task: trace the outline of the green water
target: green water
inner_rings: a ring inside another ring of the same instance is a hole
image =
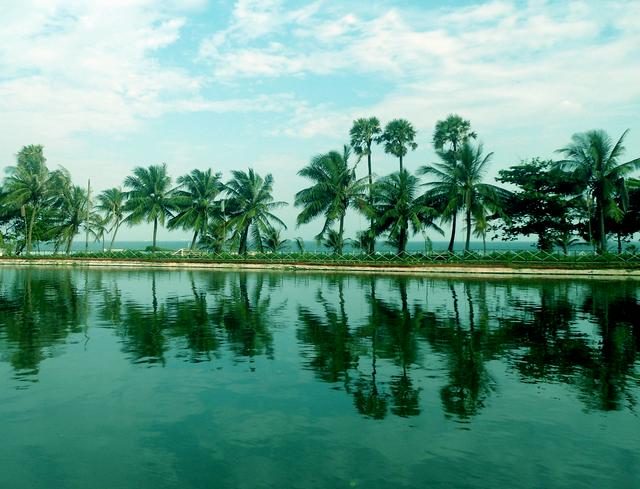
[[[497,487],[584,488],[640,488],[640,282],[426,279],[379,276],[174,271],[0,270],[0,488],[366,488]]]

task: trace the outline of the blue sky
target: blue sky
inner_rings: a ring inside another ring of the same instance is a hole
[[[217,0],[24,0],[0,0],[3,24],[0,36],[0,167],[13,164],[15,153],[25,144],[44,144],[50,166],[64,165],[80,184],[90,177],[97,190],[119,185],[134,166],[166,162],[174,178],[195,168],[214,168],[228,178],[230,170],[249,168],[274,175],[276,198],[292,202],[295,191],[306,185],[295,173],[315,154],[342,147],[354,118],[375,115],[385,122],[401,116],[410,120],[418,130],[418,149],[405,159],[410,171],[435,159],[429,142],[434,123],[453,111],[469,118],[488,151],[495,152],[489,182],[498,170],[534,156],[552,157],[554,150],[566,144],[573,133],[602,127],[615,137],[628,127],[627,157],[640,156],[640,3],[636,0],[600,1],[378,1],[374,3],[357,1]],[[280,213],[290,227],[285,235],[310,237],[320,229],[321,222],[295,229],[296,209],[291,205]],[[376,148],[373,168],[379,176],[396,170],[397,162]],[[142,226],[123,231],[122,238],[149,239],[149,228]],[[349,216],[348,235],[367,225],[362,217]],[[186,234],[161,232],[160,239],[182,239]]]

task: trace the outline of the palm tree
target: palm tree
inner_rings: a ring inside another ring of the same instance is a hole
[[[364,192],[365,188],[364,179],[356,179],[355,168],[349,168],[348,161],[350,154],[349,149],[345,144],[342,155],[337,151],[332,151],[313,157],[308,165],[301,169],[297,174],[313,182],[312,186],[299,191],[295,196],[295,205],[303,208],[297,218],[297,225],[307,224],[323,214],[325,221],[323,227],[316,238],[319,242],[335,222],[339,221],[339,228],[337,234],[336,253],[340,254],[343,248],[344,222],[345,215],[348,208],[362,206],[366,198]]]
[[[418,147],[417,143],[415,142],[416,132],[411,123],[404,119],[394,119],[386,125],[383,133],[375,141],[384,143],[384,149],[386,153],[391,154],[399,158],[399,166],[401,172],[403,169],[403,158],[407,153],[409,149],[414,150]]]
[[[54,230],[56,239],[59,243],[65,243],[65,253],[69,254],[72,246],[73,240],[80,230],[82,225],[86,223],[88,200],[85,189],[72,183],[70,175],[66,170],[62,170],[56,175],[54,187],[57,196],[53,202],[53,205],[57,212],[57,222],[54,226]]]
[[[388,232],[391,240],[396,243],[399,254],[404,254],[409,236],[409,230],[416,233],[431,226],[442,234],[442,231],[432,222],[436,214],[434,209],[425,204],[425,199],[416,195],[419,185],[419,179],[405,170],[401,170],[381,179],[375,184],[374,207],[377,217],[376,231],[381,232]]]
[[[252,169],[247,172],[236,170],[232,172],[233,178],[226,184],[226,191],[229,197],[226,207],[226,211],[229,217],[228,224],[232,231],[232,239],[237,240],[239,244],[239,254],[247,254],[248,237],[251,232],[255,245],[262,252],[262,235],[274,222],[286,229],[286,224],[271,212],[275,209],[286,206],[286,202],[274,201],[272,196],[273,186],[273,176],[269,173],[263,178]]]
[[[466,142],[470,139],[477,139],[477,134],[471,130],[470,120],[466,120],[456,114],[450,114],[446,119],[437,122],[435,128],[432,140],[435,150],[444,150],[446,144],[450,144],[450,149],[453,153],[457,152],[460,145]]]
[[[7,168],[8,175],[4,182],[5,190],[3,203],[10,208],[21,209],[21,214],[25,221],[25,237],[27,254],[31,253],[34,226],[40,212],[44,207],[48,205],[53,195],[51,191],[52,181],[52,174],[46,166],[46,159],[43,154],[43,147],[39,145],[24,146],[17,155],[17,166]]]
[[[125,221],[125,213],[126,193],[122,191],[120,187],[114,187],[103,191],[98,195],[96,209],[104,213],[106,222],[105,225],[111,224],[112,226],[109,232],[113,231],[112,236],[108,250],[111,251],[113,247],[119,227]]]
[[[179,212],[168,221],[168,229],[180,227],[184,229],[194,229],[190,250],[194,249],[198,236],[206,236],[209,223],[212,217],[221,215],[221,207],[219,202],[214,199],[224,190],[224,186],[220,180],[221,173],[213,173],[211,169],[204,171],[196,169],[189,174],[179,177],[177,181],[179,188],[174,191],[174,202]]]
[[[369,195],[369,206],[373,205],[373,201],[372,188],[373,184],[371,158],[371,146],[381,132],[380,122],[375,116],[368,118],[361,118],[354,121],[350,132],[351,144],[356,154],[360,158],[367,155],[368,171]],[[373,253],[375,249],[375,244],[374,221],[372,217],[370,224],[368,247],[365,249],[369,253]]]
[[[424,197],[430,202],[437,207],[440,213],[440,218],[443,223],[451,222],[451,235],[448,247],[448,252],[453,252],[457,225],[457,216],[462,206],[462,201],[458,176],[456,155],[452,152],[441,150],[436,150],[436,154],[440,157],[441,161],[430,166],[423,166],[419,168],[417,173],[420,175],[429,175],[435,177],[436,180],[425,184],[428,189]]]
[[[593,130],[585,133],[580,133],[572,135],[572,143],[556,152],[564,155],[565,159],[559,162],[559,165],[574,172],[584,184],[586,196],[592,198],[595,204],[596,221],[599,233],[598,252],[603,254],[607,249],[607,241],[605,225],[605,216],[609,216],[619,220],[622,216],[622,211],[614,199],[616,192],[623,197],[623,204],[628,197],[625,182],[625,176],[640,167],[640,157],[624,163],[618,162],[625,151],[623,142],[629,130],[624,131],[615,144],[606,132],[602,130]]]
[[[282,239],[281,234],[281,229],[278,229],[270,225],[265,231],[265,233],[262,237],[262,245],[265,250],[272,253],[278,253],[286,247],[289,240],[287,239]]]
[[[156,250],[158,224],[164,225],[166,219],[172,217],[172,213],[175,207],[171,185],[171,179],[168,175],[166,164],[152,165],[147,168],[137,167],[133,170],[133,175],[126,177],[124,184],[128,189],[126,208],[130,213],[127,219],[132,225],[143,221],[148,222],[153,222],[153,235],[152,250]]]
[[[507,197],[508,192],[496,186],[482,183],[483,178],[493,153],[483,156],[483,147],[481,143],[476,147],[467,141],[462,144],[457,153],[437,151],[442,161],[430,167],[424,166],[419,169],[420,173],[433,175],[439,180],[425,184],[431,189],[426,196],[445,202],[445,211],[442,215],[447,216],[453,220],[454,228],[452,232],[452,242],[454,237],[456,216],[458,211],[464,209],[465,213],[466,236],[464,250],[469,251],[472,228],[472,216],[476,216],[476,222],[484,219],[485,209],[498,210],[500,202]],[[453,244],[450,243],[450,252]]]

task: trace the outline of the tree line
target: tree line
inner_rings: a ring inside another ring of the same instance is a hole
[[[459,219],[464,221],[464,251],[469,251],[472,233],[486,244],[487,236],[509,240],[535,236],[539,250],[551,251],[556,245],[566,249],[582,239],[600,253],[607,252],[608,237],[616,236],[619,252],[640,228],[640,184],[629,176],[640,167],[640,157],[623,162],[625,131],[616,141],[601,129],[573,135],[570,143],[556,151],[560,160],[535,158],[499,171],[496,184],[506,184],[509,188],[483,181],[494,153],[485,151],[469,121],[454,113],[437,122],[431,139],[438,161],[418,167],[415,173],[405,169],[404,160],[418,145],[415,127],[405,119],[394,119],[383,127],[376,117],[356,119],[349,133],[349,143],[340,151],[334,150],[314,156],[298,173],[310,185],[295,194],[294,205],[300,209],[296,222],[297,227],[321,218],[324,224],[316,239],[339,255],[347,242],[367,253],[374,253],[377,239],[384,238],[402,255],[411,236],[431,230],[444,236],[442,226],[450,225],[449,251],[453,251]],[[152,250],[156,250],[158,226],[192,232],[191,249],[200,248],[218,252],[228,248],[244,255],[250,250],[278,252],[288,244],[280,235],[287,226],[274,212],[288,203],[274,199],[272,174],[261,176],[252,169],[232,171],[231,179],[224,183],[220,172],[196,169],[172,182],[165,164],[136,167],[120,187],[109,188],[91,199],[91,189],[74,184],[67,169],[48,170],[42,145],[23,146],[0,186],[0,245],[11,243],[16,253],[31,253],[35,243],[50,242],[56,251],[70,252],[74,237],[83,232],[92,239],[102,241],[104,249],[111,250],[122,225],[149,223],[153,226]],[[376,145],[381,145],[384,152],[398,158],[399,170],[377,178],[372,159]],[[345,215],[350,208],[366,216],[369,227],[356,233],[356,240],[345,240]],[[357,176],[358,165],[366,159],[367,175]],[[295,242],[301,252],[305,243],[298,237]]]

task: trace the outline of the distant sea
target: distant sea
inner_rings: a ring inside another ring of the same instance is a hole
[[[486,245],[487,251],[509,251],[536,250],[535,242],[529,241],[487,241]],[[142,250],[151,245],[151,241],[116,241],[113,249],[128,250]],[[176,250],[190,247],[190,240],[173,240],[171,241],[158,241],[156,246],[169,250]],[[312,240],[304,241],[305,251],[310,252],[330,252],[327,248]],[[407,252],[423,252],[429,249],[424,241],[410,241],[407,246]],[[448,246],[448,241],[432,241],[430,245],[432,251],[445,251]],[[376,242],[376,252],[394,252],[394,248],[386,244],[384,240]],[[83,251],[85,247],[84,239],[76,239],[72,247],[72,251]],[[89,242],[89,251],[102,251],[102,243]],[[470,245],[471,249],[479,251],[483,250],[483,244],[479,241],[472,241]],[[288,240],[288,251],[297,251],[296,241]],[[587,245],[572,246],[572,250],[584,251],[591,248]],[[39,250],[45,252],[54,250],[51,245],[45,244],[40,246]],[[456,242],[454,251],[463,251],[464,242]],[[347,243],[345,247],[345,252],[358,251]]]

